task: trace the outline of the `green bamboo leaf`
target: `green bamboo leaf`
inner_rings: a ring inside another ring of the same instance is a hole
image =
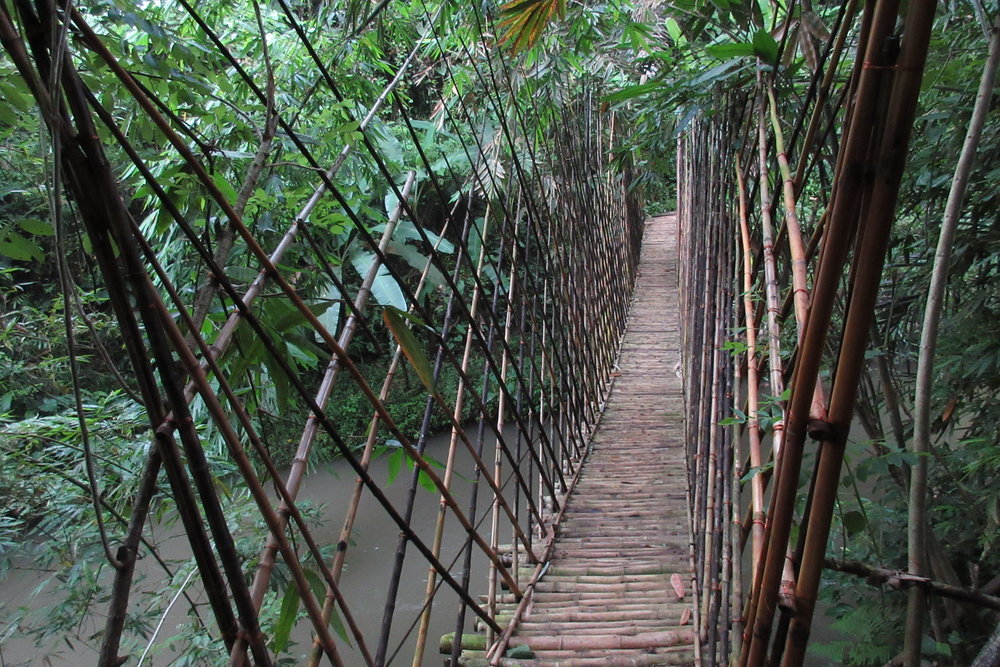
[[[738,61],[731,60],[723,63],[712,68],[687,81],[685,84],[688,88],[698,88],[719,82],[739,71],[741,68]]]
[[[211,176],[215,185],[230,204],[234,203],[237,198],[237,192],[228,181],[223,174],[217,172]]]
[[[404,454],[402,448],[397,448],[387,457],[387,475],[386,484],[391,485],[397,477],[401,469]]]
[[[771,65],[775,65],[778,57],[778,44],[768,31],[764,30],[759,30],[754,34],[752,44],[754,53],[764,62]]]
[[[35,260],[41,262],[44,256],[40,247],[32,241],[9,229],[6,233],[6,238],[0,242],[0,256],[5,256],[11,259],[22,261],[26,261]]]
[[[281,364],[269,354],[263,356],[263,361],[275,392],[275,401],[281,411],[286,410],[289,404],[290,388],[290,381]],[[284,357],[284,361],[295,370],[295,363],[284,344],[278,347],[279,352]]]
[[[713,57],[720,60],[726,60],[740,57],[751,56],[755,54],[754,45],[746,43],[728,43],[724,44],[717,44],[705,47],[706,52]]]
[[[649,82],[651,83],[639,84],[626,87],[605,97],[604,100],[612,103],[617,102],[625,101],[633,98],[638,97],[655,90],[662,85],[658,82]]]
[[[53,236],[55,231],[51,222],[45,220],[30,218],[18,220],[17,224],[21,229],[30,234],[40,236]]]
[[[316,572],[306,568],[303,572],[310,585],[317,600],[322,602],[326,595],[326,581]],[[330,615],[330,624],[336,634],[346,643],[352,647],[347,631],[335,607]]]
[[[410,328],[406,326],[405,316],[399,309],[389,306],[383,309],[383,318],[407,358],[410,362],[427,391],[432,394],[436,393],[432,370],[425,354]]]
[[[418,472],[418,482],[422,488],[429,492],[434,493],[436,490],[436,486],[433,481],[429,475],[423,471]]]
[[[280,655],[287,647],[291,630],[294,625],[298,610],[300,598],[297,588],[294,584],[289,584],[286,589],[274,630],[272,641],[272,646],[275,653]]]
[[[678,22],[672,18],[667,18],[665,21],[665,26],[670,37],[676,44],[682,45],[686,43],[687,41]]]
[[[330,623],[335,633],[346,643],[350,646],[352,645],[348,635],[347,630],[335,606],[331,611],[330,619]]]

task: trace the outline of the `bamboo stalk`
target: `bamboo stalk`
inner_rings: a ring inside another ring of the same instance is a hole
[[[773,400],[784,406],[780,398],[784,392],[784,381],[782,368],[779,315],[780,311],[777,278],[777,259],[775,255],[775,238],[770,201],[770,187],[767,165],[768,145],[766,127],[767,110],[764,100],[765,95],[762,75],[758,71],[758,170],[761,207],[761,220],[765,297],[767,317],[768,351],[770,378],[770,390]],[[780,604],[792,610],[795,606],[794,594],[795,586],[794,562],[790,549],[786,548],[786,554],[781,577]],[[775,461],[780,460],[784,431],[776,426],[772,430],[772,451]],[[800,264],[798,280],[805,281],[804,264]],[[797,293],[800,298],[806,296],[805,292]]]
[[[313,444],[319,429],[315,414],[310,414],[299,441],[285,484],[292,499],[296,497],[305,474]],[[371,294],[371,289],[382,263],[376,256],[356,295],[353,308],[341,332],[339,339],[340,345],[346,349],[350,344],[355,333],[358,315],[364,312]],[[271,533],[259,560],[259,564],[253,580],[252,592],[255,605],[259,608],[263,601],[274,565],[277,548],[277,536]],[[321,409],[325,409],[340,368],[339,360],[333,356],[327,367],[314,400]],[[388,246],[402,213],[402,207],[397,204],[389,217],[378,246],[383,253]],[[402,194],[408,196],[415,181],[415,172],[411,171],[407,176]],[[288,509],[283,500],[278,509],[282,525],[287,523]]]
[[[814,286],[810,313],[791,384],[794,388],[786,415],[784,452],[779,461],[766,531],[764,564],[755,571],[755,585],[747,616],[747,627],[751,632],[740,656],[740,666],[761,664],[766,652],[791,525],[791,516],[801,463],[806,424],[830,318],[832,305],[852,232],[852,218],[857,207],[867,143],[866,133],[873,123],[880,85],[880,70],[873,68],[882,65],[881,41],[895,22],[896,6],[891,0],[874,5],[872,19],[866,14],[864,36],[867,46],[864,59],[858,61],[858,85],[843,148],[838,159],[840,164],[838,184],[831,201],[832,211],[825,230],[825,241]],[[868,63],[867,69],[861,69],[861,62]]]
[[[752,255],[747,214],[745,183],[737,160],[737,175],[739,215],[742,245],[743,267],[743,298],[747,348],[746,356],[747,376],[747,431],[749,439],[749,458],[751,466],[760,470],[763,465],[761,432],[759,423],[758,370],[756,355],[757,342],[756,338],[757,326],[754,315],[754,308],[752,299],[753,279]],[[751,535],[752,540],[751,557],[751,571],[755,571],[762,555],[764,531],[764,477],[758,473],[751,478],[751,510],[752,514]]]
[[[910,6],[904,25],[906,35],[893,83],[885,128],[878,154],[879,178],[875,179],[861,243],[855,263],[851,296],[831,397],[829,419],[833,427],[832,437],[824,439],[817,466],[814,502],[810,515],[797,592],[805,598],[806,604],[792,621],[783,664],[792,667],[802,663],[825,550],[847,434],[853,411],[858,382],[873,316],[879,281],[886,252],[918,97],[921,77],[925,62],[936,3],[928,2]]]
[[[930,432],[930,408],[936,342],[947,283],[952,247],[971,170],[985,121],[991,102],[1000,54],[1000,15],[992,26],[988,52],[971,118],[952,182],[938,240],[921,333],[914,396],[914,430],[911,450],[918,458],[911,469],[908,526],[908,570],[915,575],[927,575],[926,559],[927,493],[927,454],[931,451]],[[908,604],[904,659],[915,664],[920,657],[925,602],[921,590],[912,589]]]
[[[785,213],[785,229],[791,257],[792,291],[798,342],[801,343],[809,307],[809,292],[807,276],[807,255],[796,211],[796,189],[785,147],[783,134],[778,116],[773,84],[769,82],[767,89],[771,122],[778,162],[783,182],[782,190]],[[810,419],[822,421],[826,419],[826,408],[822,382],[816,382]]]

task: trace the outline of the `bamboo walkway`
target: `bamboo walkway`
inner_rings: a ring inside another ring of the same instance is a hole
[[[666,215],[648,222],[633,307],[621,354],[619,375],[593,442],[593,448],[559,526],[553,556],[543,578],[537,583],[530,609],[519,624],[509,646],[528,646],[534,654],[534,659],[507,659],[504,664],[528,666],[640,665],[693,665],[694,661],[690,592],[682,590],[690,581],[682,413],[682,389],[677,367],[680,350],[676,278],[676,217]]]

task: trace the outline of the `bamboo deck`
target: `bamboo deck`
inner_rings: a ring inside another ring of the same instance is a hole
[[[603,665],[694,665],[690,591],[680,600],[670,579],[686,587],[690,583],[682,417],[682,387],[677,372],[680,349],[676,278],[676,219],[672,216],[654,218],[647,226],[635,298],[621,355],[619,375],[593,442],[593,449],[559,526],[552,560],[508,646],[527,645],[536,656],[532,659],[506,659],[503,664],[527,667]]]

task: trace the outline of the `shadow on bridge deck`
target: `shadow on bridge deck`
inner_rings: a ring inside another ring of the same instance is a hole
[[[559,525],[552,557],[508,646],[514,648],[527,646],[535,656],[529,659],[505,658],[501,665],[694,665],[691,602],[683,590],[690,581],[682,422],[682,386],[677,370],[680,350],[676,279],[676,217],[664,215],[648,222],[634,303],[619,362],[620,373],[593,441],[593,448]]]

